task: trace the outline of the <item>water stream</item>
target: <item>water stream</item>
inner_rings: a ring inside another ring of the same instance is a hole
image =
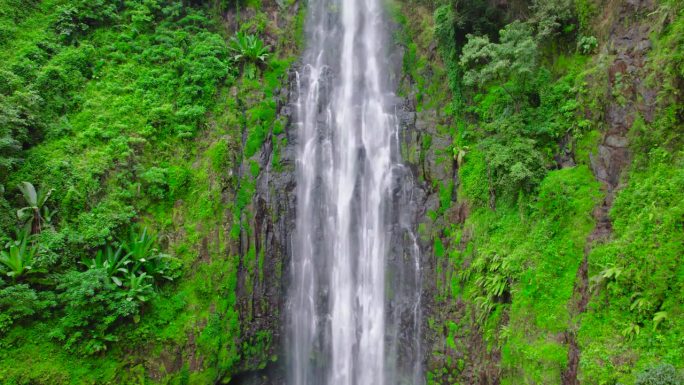
[[[400,164],[398,122],[394,112],[398,105],[392,73],[390,31],[381,0],[310,0],[306,32],[307,46],[297,78],[298,95],[295,114],[297,125],[297,213],[288,304],[289,332],[287,344],[289,385],[371,385],[422,384],[420,357],[420,276],[419,251],[413,235],[411,215],[402,215],[402,205],[409,205],[411,198],[411,172]]]

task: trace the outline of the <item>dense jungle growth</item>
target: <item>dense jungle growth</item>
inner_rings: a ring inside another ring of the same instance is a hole
[[[433,244],[429,282],[437,282],[425,292],[433,301],[427,313],[431,351],[427,360],[428,384],[680,384],[684,358],[684,268],[684,161],[683,157],[684,17],[682,2],[558,0],[490,2],[476,1],[413,2],[395,7],[395,15],[402,27],[397,38],[404,46],[404,93],[415,103],[419,125],[413,142],[405,151],[436,196],[423,227],[423,237]]]
[[[293,0],[0,0],[0,384],[284,384],[283,313],[294,191],[290,94],[303,40],[306,3]],[[423,304],[426,383],[430,385],[509,384],[683,385],[684,376],[684,2],[674,0],[397,0],[386,3],[394,24],[394,41],[403,54],[400,78],[402,155],[426,193],[419,221],[423,260]]]

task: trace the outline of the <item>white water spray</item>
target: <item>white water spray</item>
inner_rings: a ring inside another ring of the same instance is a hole
[[[385,282],[394,228],[401,227],[393,212],[393,188],[397,181],[394,167],[398,161],[398,123],[394,111],[388,47],[389,41],[381,0],[312,0],[309,4],[306,51],[301,72],[297,74],[298,99],[295,112],[298,125],[297,192],[297,217],[288,312],[290,328],[288,344],[290,385],[386,385],[402,383],[416,384],[420,383],[419,344],[419,294],[388,305],[386,288],[400,285]],[[412,286],[417,286],[419,279],[418,253],[415,239],[412,235],[407,262],[413,271]],[[402,317],[410,319],[412,349],[398,348]],[[408,369],[400,367],[398,351],[412,351]],[[395,264],[401,265],[406,256],[402,255]],[[419,287],[411,287],[412,293],[419,293]]]

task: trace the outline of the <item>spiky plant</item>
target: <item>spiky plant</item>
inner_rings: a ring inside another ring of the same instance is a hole
[[[264,44],[263,40],[255,35],[247,34],[241,32],[232,37],[229,48],[233,53],[233,60],[236,62],[242,62],[265,63],[270,56],[270,48]]]
[[[7,245],[5,250],[0,251],[0,264],[2,265],[5,275],[14,279],[20,278],[31,271],[34,257],[37,253],[37,245],[29,243],[29,237],[25,232],[18,240],[9,242]]]

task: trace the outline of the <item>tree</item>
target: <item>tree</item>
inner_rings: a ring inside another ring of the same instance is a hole
[[[523,86],[531,78],[538,68],[538,47],[532,35],[532,28],[527,24],[516,20],[499,32],[501,42],[495,43],[490,41],[488,36],[467,35],[468,41],[463,48],[460,64],[464,69],[463,84],[483,88],[495,82],[499,83],[510,96],[515,100],[515,95],[506,85],[510,80]]]
[[[575,12],[575,5],[573,0],[534,0],[531,9],[534,13],[531,19],[536,26],[538,40],[551,38],[563,31],[564,29],[570,31],[574,30]]]
[[[509,139],[493,137],[483,140],[480,146],[485,154],[488,164],[488,174],[490,178],[490,187],[500,195],[515,196],[521,191],[530,192],[541,180],[545,173],[545,159],[543,155],[536,147],[535,141],[531,139],[516,137]]]

